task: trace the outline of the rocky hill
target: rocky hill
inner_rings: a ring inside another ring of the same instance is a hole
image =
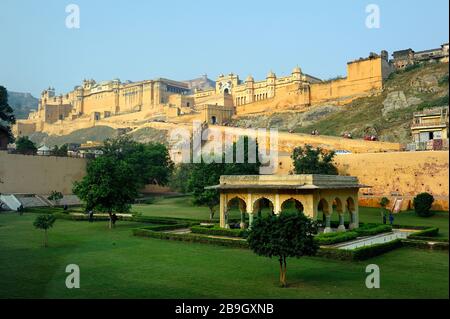
[[[52,147],[56,145],[60,146],[67,143],[76,143],[80,144],[85,143],[88,141],[95,141],[100,142],[105,140],[105,139],[117,137],[119,133],[117,129],[112,128],[108,126],[96,126],[90,128],[80,129],[66,135],[57,136],[55,135],[48,135],[47,133],[37,132],[29,136],[30,139],[38,145],[45,145]],[[167,143],[167,130],[159,130],[148,127],[144,127],[130,132],[129,134],[133,140],[144,143],[151,142]]]
[[[28,115],[31,110],[37,110],[38,106],[38,99],[33,96],[29,93],[25,93],[8,91],[8,104],[14,109],[14,113],[17,119],[24,119],[28,118]]]
[[[413,112],[428,107],[448,105],[449,76],[448,63],[434,64],[420,65],[408,68],[404,71],[393,73],[386,82],[384,90],[380,95],[358,99],[347,105],[339,107],[327,105],[317,106],[301,113],[292,111],[275,113],[268,115],[260,114],[256,116],[239,117],[234,121],[233,125],[245,127],[276,127],[282,130],[289,130],[302,133],[309,133],[314,129],[318,129],[321,135],[341,136],[345,132],[351,132],[355,138],[364,137],[366,131],[372,134],[378,134],[380,140],[405,143],[410,141],[410,128]]]
[[[94,127],[77,130],[69,134],[65,135],[58,136],[54,135],[48,135],[47,133],[37,132],[29,136],[30,139],[38,145],[47,145],[48,147],[52,147],[56,145],[60,146],[67,143],[85,143],[88,141],[98,141],[100,142],[108,138],[115,138],[118,134],[117,130],[107,126],[96,126]]]

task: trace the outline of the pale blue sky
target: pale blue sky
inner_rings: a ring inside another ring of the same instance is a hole
[[[369,1],[355,0],[274,1],[212,0],[171,1],[57,0],[0,0],[0,84],[13,91],[30,92],[36,96],[49,85],[54,86],[57,93],[67,92],[86,78],[93,78],[99,81],[116,78],[133,81],[163,77],[179,80],[195,78],[205,73],[214,80],[218,74],[233,72],[244,78],[250,73],[257,79],[263,79],[270,69],[278,75],[289,74],[294,66],[298,65],[307,73],[323,78],[345,75],[347,61],[386,49],[390,52],[409,47],[418,50],[437,47],[448,41],[449,7],[448,0],[373,0]],[[65,6],[72,3],[79,5],[81,13],[81,29],[67,29]],[[381,11],[381,29],[368,29],[365,25],[367,4],[378,4]]]

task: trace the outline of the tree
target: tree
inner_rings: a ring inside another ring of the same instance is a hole
[[[46,199],[50,200],[55,201],[56,204],[59,205],[59,201],[64,197],[62,193],[57,191],[52,191],[52,192],[48,198]]]
[[[280,285],[286,288],[286,279],[287,267],[286,258],[293,257],[299,258],[305,256],[315,255],[318,245],[313,236],[317,233],[317,224],[312,220],[300,212],[287,213],[287,212],[278,216],[274,215],[269,215],[265,217],[257,217],[254,222],[248,236],[247,240],[250,247],[257,255],[268,257],[277,257],[279,262],[280,270]]]
[[[24,137],[19,137],[16,141],[16,149],[17,153],[27,155],[32,155],[36,154],[37,150],[35,143],[30,140],[29,140],[28,136],[22,136]]]
[[[8,136],[9,142],[13,142],[14,140],[13,134],[12,134],[10,126],[16,122],[15,116],[14,116],[12,107],[8,104],[8,96],[6,88],[2,86],[0,86],[0,126],[4,127],[6,129]]]
[[[206,186],[210,186],[218,184],[224,168],[223,164],[219,163],[205,163],[200,163],[194,164],[188,181],[188,187],[193,193],[193,204],[201,206],[207,206],[210,210],[210,219],[213,220],[215,213],[215,207],[219,204],[220,200],[217,190],[205,189]]]
[[[415,211],[418,216],[425,217],[429,217],[435,214],[431,211],[432,205],[434,201],[434,197],[430,194],[426,192],[418,194],[413,200],[413,203]]]
[[[35,228],[44,230],[44,247],[48,247],[48,229],[52,228],[54,223],[56,219],[54,215],[50,214],[44,214],[46,215],[41,215],[37,216],[33,224]]]
[[[221,175],[238,175],[259,174],[259,168],[261,164],[259,161],[258,156],[256,156],[256,163],[248,163],[248,155],[249,141],[248,137],[240,137],[244,139],[244,159],[243,163],[236,163],[236,153],[237,143],[233,143],[233,145],[222,154],[222,163],[204,163],[203,161],[200,163],[192,164],[191,173],[188,180],[188,189],[193,192],[194,201],[192,202],[196,205],[206,205],[210,210],[210,219],[214,219],[215,210],[220,201],[219,195],[217,190],[205,189],[205,187],[219,184]],[[233,151],[233,163],[225,163],[226,153]],[[258,154],[258,146],[256,142],[256,154]]]
[[[295,148],[291,157],[293,160],[294,166],[294,170],[296,174],[314,174],[337,175],[338,173],[337,169],[333,163],[333,159],[335,155],[334,151],[327,152],[319,147],[315,149],[310,145],[306,145],[305,147],[297,147]]]
[[[52,151],[52,155],[60,157],[67,157],[68,147],[68,146],[69,145],[65,144],[58,148],[58,147],[59,146],[55,145]]]
[[[138,191],[141,187],[141,182],[135,175],[135,173],[131,165],[124,160],[118,160],[109,156],[102,156],[90,161],[87,166],[87,173],[83,179],[79,182],[75,182],[73,191],[79,198],[85,202],[87,210],[95,210],[108,213],[110,218],[110,229],[113,225],[115,216],[112,212],[128,212],[134,200],[138,195]]]
[[[128,136],[124,135],[114,139],[110,139],[106,140],[102,149],[103,152],[103,156],[110,157],[127,162],[132,170],[134,176],[142,186],[151,183],[151,184],[166,185],[173,169],[173,164],[170,158],[169,153],[165,145],[158,143],[139,143],[133,140]]]
[[[169,180],[168,184],[172,190],[185,194],[190,192],[188,181],[190,177],[194,164],[186,163],[179,163],[181,164],[175,165]]]

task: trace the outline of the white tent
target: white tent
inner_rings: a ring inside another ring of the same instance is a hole
[[[51,149],[45,145],[44,145],[40,147],[39,147],[37,151],[37,155],[46,156],[52,155],[51,154]]]

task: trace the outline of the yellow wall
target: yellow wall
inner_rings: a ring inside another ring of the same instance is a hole
[[[368,153],[339,155],[334,158],[340,175],[356,176],[361,183],[373,187],[366,189],[362,189],[359,199],[361,206],[377,207],[381,197],[389,197],[392,203],[397,194],[405,199],[403,209],[412,208],[412,200],[418,193],[425,192],[431,193],[435,197],[434,210],[449,210],[449,151],[425,151],[423,152],[402,152]],[[282,156],[279,161],[279,174],[287,174],[292,168],[292,161],[289,156]]]
[[[72,190],[73,182],[81,179],[85,175],[86,165],[86,160],[82,159],[48,156],[33,156],[10,154],[4,151],[0,151],[0,193],[21,193],[44,194],[49,194],[53,191],[59,191],[65,194],[72,194]]]

